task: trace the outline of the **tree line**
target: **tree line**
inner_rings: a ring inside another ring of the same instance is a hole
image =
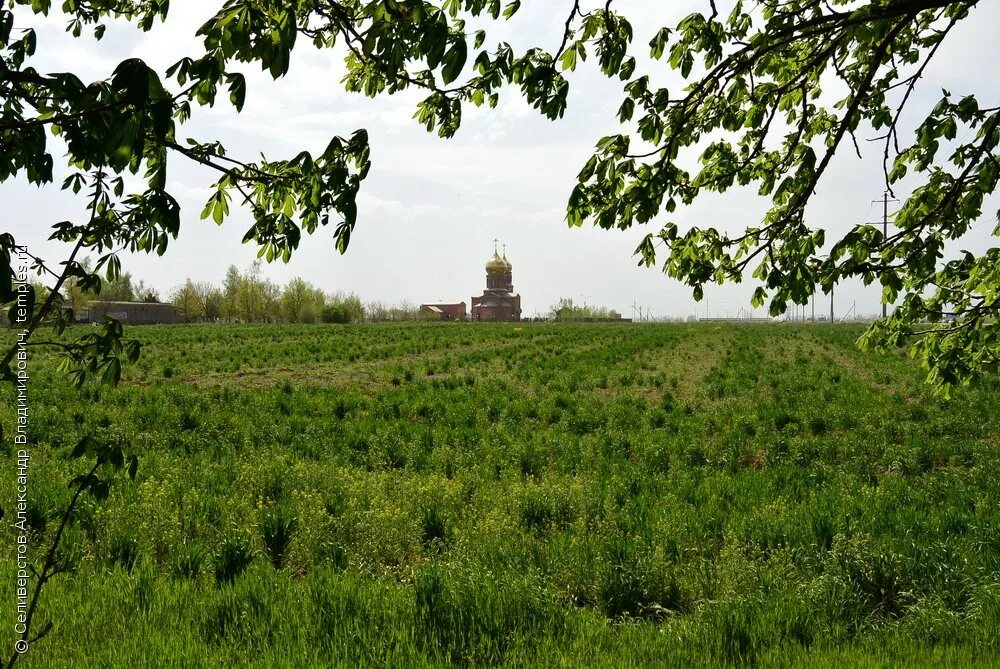
[[[549,310],[548,317],[553,320],[563,321],[576,320],[598,321],[611,320],[621,320],[621,313],[605,306],[582,304],[575,304],[573,298],[561,298]]]
[[[262,276],[260,262],[255,262],[242,272],[234,265],[230,266],[221,285],[194,281],[189,278],[169,295],[169,303],[173,304],[183,322],[257,322],[280,323],[345,323],[416,320],[420,317],[418,305],[405,299],[393,304],[377,300],[365,302],[356,293],[341,291],[327,292],[306,279],[295,277],[282,286]]]
[[[366,307],[357,295],[340,291],[328,295],[323,289],[300,277],[293,278],[283,286],[261,276],[260,263],[256,262],[242,273],[234,264],[229,267],[221,285],[215,285],[208,282],[196,282],[189,278],[170,295],[170,302],[185,322],[216,321],[239,322],[326,323],[345,323],[365,321]]]
[[[422,318],[417,304],[405,299],[392,303],[380,300],[364,301],[353,292],[337,291],[329,292],[301,277],[295,277],[283,286],[261,276],[261,264],[258,260],[242,271],[234,265],[230,266],[221,285],[187,279],[179,286],[162,297],[159,290],[123,271],[110,280],[102,280],[98,291],[75,277],[65,282],[55,299],[65,309],[71,309],[77,319],[91,304],[105,302],[136,302],[172,304],[182,322],[331,323],[380,322],[418,320]],[[51,287],[34,280],[32,286],[37,299],[46,300],[51,292]],[[7,310],[14,302],[7,302],[2,305],[0,317],[7,324]],[[80,264],[90,269],[91,261],[85,258]]]

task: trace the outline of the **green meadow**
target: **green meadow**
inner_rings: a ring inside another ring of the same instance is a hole
[[[52,354],[32,349],[30,395],[29,553],[41,557],[72,494],[66,482],[89,467],[69,453],[84,434],[119,441],[140,458],[136,481],[121,473],[104,502],[85,497],[62,542],[62,560],[74,569],[46,585],[37,620],[54,626],[17,664],[29,667],[370,667],[1000,666],[1000,379],[992,376],[944,401],[924,385],[924,372],[906,356],[863,354],[854,343],[861,330],[852,326],[593,324],[206,325],[133,327],[125,333],[144,342],[141,360],[125,368],[121,385],[72,387]],[[15,545],[14,389],[2,387],[4,544]],[[14,643],[14,553],[6,549],[0,586],[0,643],[7,658]]]

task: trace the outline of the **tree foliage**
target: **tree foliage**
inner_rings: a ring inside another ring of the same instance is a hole
[[[930,61],[957,24],[970,16],[976,0],[767,1],[753,4],[736,2],[724,17],[711,2],[707,11],[686,16],[674,29],[663,27],[650,42],[650,54],[691,82],[678,92],[656,87],[646,73],[628,81],[619,115],[628,132],[603,138],[581,172],[568,206],[568,221],[576,226],[588,219],[609,230],[657,221],[708,192],[750,185],[772,201],[764,219],[736,235],[695,227],[684,229],[669,220],[636,249],[647,266],[662,260],[665,273],[690,285],[699,300],[706,282],[741,281],[749,271],[758,283],[751,302],[778,316],[792,303],[805,305],[817,288],[829,293],[838,281],[853,277],[882,286],[883,302],[901,304],[889,318],[876,322],[862,338],[862,345],[881,348],[901,345],[908,339],[929,370],[929,379],[944,390],[997,363],[1000,290],[996,248],[978,257],[968,252],[945,262],[946,243],[961,238],[981,216],[985,197],[997,188],[1000,107],[980,103],[974,94],[955,96],[947,91],[909,138],[899,121]],[[859,149],[858,133],[877,134],[888,191],[908,173],[918,173],[920,181],[903,203],[889,236],[873,225],[861,225],[835,240],[809,221],[808,205],[837,151]]]
[[[548,314],[549,318],[562,321],[571,320],[621,320],[621,314],[613,309],[599,305],[575,304],[573,298],[560,298],[558,302],[551,307]]]
[[[325,305],[325,296],[323,291],[300,277],[295,277],[285,286],[281,293],[280,303],[282,314],[287,322],[294,323],[315,323],[320,319]]]
[[[367,315],[367,310],[358,296],[354,294],[347,294],[338,291],[326,298],[322,311],[321,319],[325,323],[346,323],[359,322],[365,319]]]
[[[175,308],[182,319],[186,322],[197,321],[205,316],[206,307],[203,293],[189,277],[183,285],[176,289],[171,298],[171,303]]]
[[[758,284],[752,300],[778,314],[851,276],[882,287],[884,301],[901,305],[862,338],[865,346],[893,346],[909,341],[928,366],[931,380],[945,389],[997,363],[998,249],[946,259],[946,244],[962,238],[997,185],[1000,109],[968,92],[944,95],[913,129],[899,124],[929,63],[957,24],[973,15],[978,0],[767,0],[718,7],[713,0],[674,26],[652,27],[650,72],[642,72],[632,26],[611,2],[566,1],[560,44],[517,51],[508,42],[491,43],[486,30],[518,13],[518,0],[226,0],[198,32],[204,46],[159,74],[137,57],[124,60],[102,80],[86,83],[72,73],[41,73],[32,64],[38,45],[33,29],[20,27],[27,13],[63,12],[73,37],[88,31],[101,38],[106,20],[116,17],[146,31],[169,14],[167,0],[131,0],[113,3],[16,0],[0,16],[0,181],[19,175],[41,185],[54,179],[55,156],[66,150],[68,173],[61,187],[82,194],[86,216],[54,225],[53,237],[73,245],[67,261],[55,268],[36,258],[37,271],[51,276],[55,295],[71,279],[92,288],[120,274],[120,251],[164,253],[180,228],[180,206],[167,188],[168,165],[180,159],[210,167],[219,177],[200,215],[222,224],[236,206],[253,214],[243,241],[256,244],[263,260],[290,259],[303,234],[331,224],[339,251],[346,250],[357,220],[356,194],[369,168],[368,135],[363,129],[332,138],[322,153],[255,160],[230,155],[219,141],[184,134],[182,124],[202,107],[226,100],[240,111],[249,93],[236,63],[253,63],[276,79],[289,71],[291,50],[305,39],[318,49],[338,49],[346,61],[345,89],[372,97],[416,88],[424,92],[415,120],[446,138],[458,131],[465,105],[497,105],[502,88],[513,88],[544,116],[557,120],[566,109],[570,73],[591,57],[604,75],[624,81],[620,134],[601,138],[570,196],[567,217],[572,226],[589,220],[606,229],[657,224],[637,250],[643,261],[690,285],[698,298],[707,282],[741,281],[749,273]],[[835,156],[870,131],[879,137],[887,189],[916,173],[918,183],[903,203],[891,236],[865,224],[834,240],[810,222],[808,206]],[[764,218],[735,236],[710,228],[682,228],[669,219],[677,208],[738,185],[754,187],[772,203]],[[0,302],[11,300],[10,261],[17,240],[0,235]],[[660,87],[652,75],[662,62],[689,82],[679,90]],[[38,300],[38,313],[54,309],[53,300]],[[98,258],[90,270],[78,258],[89,253]]]

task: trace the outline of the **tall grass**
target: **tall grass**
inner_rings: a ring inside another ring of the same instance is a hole
[[[990,377],[945,403],[929,394],[919,371],[903,355],[867,356],[853,348],[854,328],[581,325],[470,326],[412,324],[344,327],[186,326],[137,328],[145,353],[122,387],[72,390],[44,354],[32,359],[30,550],[37,555],[65,502],[73,465],[64,452],[84,433],[123,438],[141,457],[138,481],[115,487],[107,504],[81,506],[67,535],[65,562],[77,571],[50,586],[41,607],[55,630],[26,656],[28,666],[639,666],[988,666],[1000,652],[1000,481],[999,380]],[[13,630],[13,561],[7,554],[1,589],[0,626]],[[0,479],[0,505],[12,509],[16,492],[10,479]],[[13,418],[10,390],[1,389],[0,421]]]

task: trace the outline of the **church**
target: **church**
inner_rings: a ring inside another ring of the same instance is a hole
[[[486,264],[486,288],[481,296],[471,298],[472,321],[519,321],[521,317],[521,300],[520,295],[513,292],[512,277],[512,264],[507,260],[506,254],[499,256],[495,248],[493,256]]]
[[[512,265],[504,253],[500,256],[495,245],[493,255],[486,264],[486,288],[480,296],[471,298],[471,321],[519,321],[521,317],[521,296],[514,292],[512,281]],[[453,320],[464,320],[466,316],[466,306],[463,302],[456,304],[421,304],[420,309],[421,315],[430,319]]]

